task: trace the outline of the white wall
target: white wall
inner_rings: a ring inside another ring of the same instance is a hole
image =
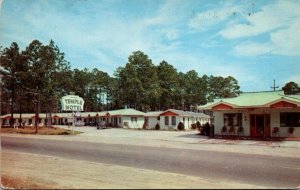
[[[157,123],[161,123],[160,122],[157,118],[158,117],[148,117],[148,129],[155,129],[155,127]]]
[[[184,116],[186,117],[180,116],[176,116],[176,124],[174,125],[172,125],[172,116],[169,116],[169,124],[167,127],[165,124],[165,116],[161,116],[160,119],[160,121],[158,121],[160,125],[161,129],[177,129],[179,123],[181,122],[183,122],[184,123],[185,129],[186,130],[191,130],[191,126],[192,124],[197,122],[196,119],[197,118],[191,117]],[[198,118],[198,121],[202,124],[206,124],[204,123],[209,122],[209,119],[203,118]],[[155,126],[157,122],[154,122],[152,119],[153,124],[151,124],[151,126],[153,125]],[[183,118],[185,118],[185,120],[184,122],[183,121]],[[155,121],[157,121],[156,119]],[[150,124],[149,125],[150,127]]]
[[[300,108],[297,108],[292,110],[290,109],[273,109],[270,111],[271,117],[271,124],[270,122],[271,127],[271,131],[272,131],[274,127],[279,127],[279,136],[282,137],[287,137],[289,136],[288,131],[289,127],[280,127],[280,113],[283,112],[300,112]],[[294,134],[289,137],[300,137],[300,127],[294,127]],[[273,136],[276,136],[275,133]],[[270,134],[272,135],[272,133]]]
[[[270,114],[270,123],[271,129],[270,133],[272,137],[272,131],[274,127],[279,127],[279,137],[288,137],[288,128],[290,127],[280,127],[280,112],[300,112],[300,108],[296,108],[298,109],[264,109],[264,111],[261,110],[263,109],[255,109],[252,111],[245,110],[239,111],[230,111],[232,110],[224,111],[218,111],[214,112],[214,124],[215,128],[214,133],[217,135],[221,135],[221,129],[224,125],[224,121],[223,116],[224,113],[242,113],[242,125],[244,129],[244,135],[246,136],[250,136],[250,114]],[[300,137],[300,127],[295,127],[294,130],[295,128],[294,134],[290,137]]]
[[[249,114],[246,110],[240,111],[235,111],[227,110],[225,111],[218,111],[214,112],[214,134],[217,135],[221,135],[221,130],[224,125],[224,119],[223,117],[224,113],[242,113],[242,126],[244,129],[244,136],[250,136],[250,119]],[[245,117],[246,115],[246,119],[245,121]]]
[[[163,129],[168,129],[169,126],[166,126],[165,123],[165,116],[160,116],[160,121],[159,122],[161,131]],[[170,123],[170,116],[169,118],[169,125]]]
[[[131,116],[120,116],[122,117],[121,122],[122,120],[122,127],[125,128],[124,123],[124,122],[128,122],[128,128],[141,128],[142,130],[144,122],[144,117],[142,116],[137,117],[137,121],[133,121],[132,123],[131,118]]]

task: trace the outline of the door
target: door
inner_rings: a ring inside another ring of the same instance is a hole
[[[270,137],[270,115],[266,114],[259,114],[255,115],[251,115],[250,118],[250,136],[252,137],[256,137],[265,138]]]
[[[117,119],[119,118],[115,117],[114,118],[114,126],[117,127],[118,125],[117,121],[119,121]]]
[[[264,133],[264,115],[256,115],[255,127],[256,129],[255,128],[256,137],[263,137]]]

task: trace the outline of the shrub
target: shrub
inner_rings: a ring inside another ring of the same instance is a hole
[[[160,130],[160,126],[158,122],[155,127],[155,130]]]
[[[179,122],[179,125],[178,123],[177,129],[181,131],[182,130],[184,130],[184,126],[183,122]]]
[[[145,122],[144,121],[143,128],[143,129],[147,129],[148,128],[148,124]]]
[[[196,124],[196,128],[197,128],[200,133],[201,131],[201,125],[199,121],[197,121]]]
[[[210,124],[207,122],[204,126],[205,135],[208,136],[210,136]]]
[[[195,123],[194,122],[191,126],[191,129],[195,130],[197,128],[197,124]]]

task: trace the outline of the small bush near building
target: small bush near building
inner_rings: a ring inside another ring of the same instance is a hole
[[[204,127],[205,132],[206,136],[210,136],[210,124],[208,123],[206,123]]]
[[[195,130],[197,128],[197,124],[195,123],[194,122],[191,126],[191,129]]]
[[[182,130],[184,130],[184,126],[183,122],[179,122],[179,125],[178,123],[177,129],[181,131]]]
[[[201,124],[198,120],[196,123],[196,127],[200,132]]]
[[[148,128],[148,124],[145,122],[144,121],[143,128],[143,129],[147,129]]]
[[[155,130],[160,130],[160,126],[158,122],[155,127]]]
[[[210,127],[209,123],[207,123],[201,126],[200,124],[201,127],[199,128],[198,129],[200,133],[200,135],[210,136]]]

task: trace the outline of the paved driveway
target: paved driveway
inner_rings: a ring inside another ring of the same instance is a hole
[[[82,141],[89,142],[114,144],[137,145],[156,147],[179,148],[201,150],[217,151],[224,152],[243,153],[248,154],[269,155],[287,157],[293,157],[300,158],[300,141],[284,141],[280,142],[276,141],[266,141],[244,140],[235,140],[213,139],[203,136],[198,135],[198,130],[190,131],[167,131],[143,130],[116,128],[97,130],[96,127],[75,127],[75,130],[84,132],[82,134],[76,135],[69,135],[65,136],[61,135],[33,135],[11,134],[1,134],[1,136],[16,136],[30,138],[51,139],[69,141]],[[62,128],[73,129],[66,126],[57,126]]]
[[[142,130],[132,129],[114,128],[97,130],[96,127],[75,127],[75,130],[85,132],[71,138],[73,139],[92,142],[97,142],[115,144],[140,145],[147,146],[163,147],[207,150],[227,152],[231,152],[251,154],[270,155],[278,156],[295,157],[300,158],[300,141],[284,141],[280,142],[276,141],[267,141],[245,140],[238,140],[212,139],[205,136],[198,135],[198,130],[186,131],[170,131]],[[63,128],[69,128],[66,126],[59,126]]]

